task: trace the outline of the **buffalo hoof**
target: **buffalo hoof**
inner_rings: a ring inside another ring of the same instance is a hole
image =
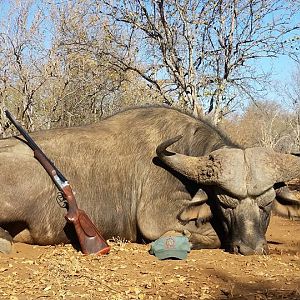
[[[11,253],[12,249],[12,238],[8,232],[1,228],[0,229],[0,253],[8,254]]]

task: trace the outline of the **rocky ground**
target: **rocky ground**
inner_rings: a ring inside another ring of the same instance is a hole
[[[267,235],[271,253],[267,256],[250,256],[246,257],[230,254],[218,249],[214,250],[197,250],[191,252],[186,260],[181,261],[175,260],[160,261],[148,253],[149,246],[127,243],[118,239],[110,243],[112,247],[111,253],[103,257],[91,255],[85,256],[77,252],[70,246],[43,247],[20,244],[15,244],[13,253],[9,255],[0,254],[0,299],[183,299],[291,299],[300,299],[300,222],[287,220],[273,216]]]

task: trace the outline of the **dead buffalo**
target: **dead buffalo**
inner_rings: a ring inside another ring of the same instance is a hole
[[[291,155],[276,153],[269,149],[259,148],[243,149],[234,144],[224,135],[208,123],[171,108],[159,107],[148,107],[124,111],[93,125],[81,127],[36,132],[31,135],[68,179],[74,189],[79,206],[88,213],[105,238],[118,237],[133,241],[152,241],[169,231],[181,232],[187,235],[194,249],[223,247],[232,252],[244,254],[262,254],[267,252],[267,244],[265,236],[277,187],[281,189],[284,182],[298,176],[300,169],[300,159]],[[64,216],[65,210],[59,207],[56,200],[57,192],[56,188],[42,166],[34,159],[31,149],[16,138],[0,140],[1,187],[0,194],[0,252],[10,252],[11,240],[42,245],[73,242],[75,238],[72,226],[66,223]]]

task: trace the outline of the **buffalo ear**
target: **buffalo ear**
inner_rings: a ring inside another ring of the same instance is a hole
[[[288,186],[284,186],[279,188],[276,190],[276,197],[274,202],[273,209],[274,214],[279,215],[279,216],[295,220],[300,220],[300,194],[298,191],[292,190],[289,189]]]
[[[300,219],[300,205],[291,205],[289,204],[285,205],[275,199],[273,207],[273,213],[276,215],[293,220],[295,220],[299,221]]]
[[[179,220],[184,223],[188,223],[189,221],[194,220],[196,221],[196,225],[198,226],[202,223],[206,222],[211,218],[212,214],[210,208],[206,203],[201,202],[197,203],[193,203],[184,208],[179,214],[178,217]]]
[[[196,221],[196,225],[199,226],[203,223],[208,221],[211,218],[212,214],[210,208],[206,203],[206,202],[208,198],[206,192],[201,189],[199,189],[192,199],[187,204],[181,211],[178,215],[177,217],[183,224],[187,224],[190,221],[194,220]]]

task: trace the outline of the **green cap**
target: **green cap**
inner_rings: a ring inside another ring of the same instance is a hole
[[[191,249],[189,241],[187,237],[185,236],[164,236],[151,243],[150,254],[154,254],[157,258],[161,260],[170,258],[177,259],[186,259],[188,253]]]

